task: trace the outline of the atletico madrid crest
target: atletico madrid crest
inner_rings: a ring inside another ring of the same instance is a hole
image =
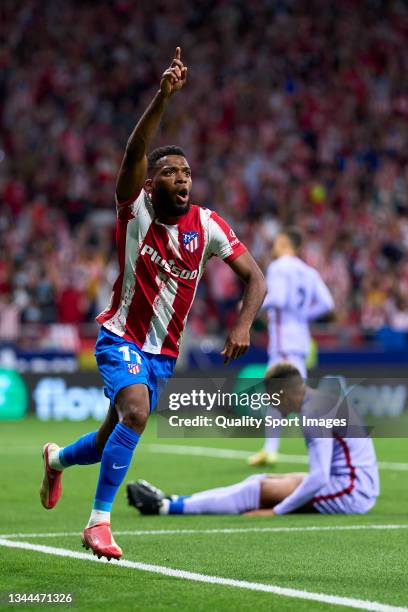
[[[141,366],[138,364],[132,363],[128,363],[127,365],[129,373],[132,374],[137,374],[140,372]]]
[[[199,233],[195,231],[190,231],[192,232],[184,232],[182,235],[182,242],[185,249],[191,253],[192,253],[198,248],[199,244]]]

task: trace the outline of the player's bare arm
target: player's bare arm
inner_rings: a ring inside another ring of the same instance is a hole
[[[228,263],[233,270],[246,285],[241,307],[237,321],[227,338],[221,355],[224,357],[224,363],[228,363],[229,359],[236,359],[248,350],[250,343],[250,329],[257,313],[266,295],[266,287],[264,277],[260,269],[249,252],[245,252],[234,260]]]
[[[172,95],[183,87],[187,78],[187,69],[181,60],[181,50],[178,46],[170,66],[164,71],[160,83],[160,87],[150,104],[140,119],[128,140],[124,156],[121,164],[116,187],[116,193],[119,204],[127,201],[139,193],[146,178],[147,164],[147,151],[150,143],[158,127],[163,114]]]

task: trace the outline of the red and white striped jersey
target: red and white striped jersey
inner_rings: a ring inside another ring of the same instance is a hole
[[[148,195],[143,189],[135,200],[118,208],[116,235],[120,273],[114,284],[110,304],[97,318],[98,322],[112,332],[133,342],[146,352],[177,357],[180,341],[201,275],[209,258],[214,255],[230,262],[247,250],[227,223],[214,212],[196,205],[191,205],[189,211],[174,224],[164,224],[157,219]]]

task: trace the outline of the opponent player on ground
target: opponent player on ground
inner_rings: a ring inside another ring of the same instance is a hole
[[[100,474],[90,519],[82,535],[83,544],[99,556],[121,558],[122,551],[112,538],[110,527],[110,511],[115,495],[127,472],[133,453],[165,381],[172,375],[179,349],[180,340],[198,283],[208,259],[214,255],[221,257],[246,284],[242,307],[236,324],[228,336],[222,353],[225,363],[242,355],[249,346],[251,324],[265,296],[265,286],[263,276],[255,262],[227,224],[215,212],[190,203],[191,171],[182,149],[172,146],[156,149],[146,158],[148,147],[172,94],[182,88],[186,81],[187,69],[181,60],[181,51],[178,47],[171,65],[163,74],[158,91],[129,138],[119,174],[116,189],[117,221],[117,241],[120,273],[114,285],[110,305],[96,318],[102,325],[96,345],[96,358],[111,404],[106,420],[97,432],[90,433],[63,449],[50,442],[43,447],[45,473],[40,493],[44,508],[53,508],[60,498],[62,469],[72,465],[101,462]]]
[[[270,390],[283,389],[279,410],[283,417],[294,411],[307,418],[347,416],[346,436],[341,435],[341,430],[306,426],[303,430],[309,457],[309,473],[293,473],[282,475],[257,474],[235,485],[204,491],[188,496],[167,496],[144,480],[128,484],[127,491],[129,503],[139,509],[142,514],[234,514],[267,515],[300,512],[317,512],[325,514],[366,514],[373,506],[379,493],[379,479],[375,452],[372,440],[368,438],[360,420],[347,406],[344,396],[334,398],[324,391],[307,387],[298,370],[290,364],[284,363],[275,366],[267,372],[266,380]]]
[[[280,232],[275,238],[272,251],[273,259],[267,270],[267,295],[262,308],[267,311],[269,340],[268,351],[268,368],[279,362],[286,361],[294,365],[299,371],[303,378],[307,378],[306,359],[309,352],[311,339],[309,328],[309,322],[334,311],[334,302],[329,290],[319,275],[318,271],[301,260],[298,254],[302,243],[302,236],[296,228],[289,228]],[[264,449],[248,458],[249,465],[275,464],[278,459],[278,452],[280,441],[278,430],[271,435],[266,428]],[[269,414],[273,417],[273,408]]]

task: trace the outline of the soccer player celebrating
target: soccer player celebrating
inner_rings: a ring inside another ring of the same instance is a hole
[[[177,47],[174,59],[162,76],[159,89],[129,138],[116,185],[117,230],[116,234],[120,272],[114,285],[110,304],[96,319],[102,324],[96,345],[96,358],[110,406],[106,419],[98,431],[88,434],[63,449],[50,442],[43,447],[44,476],[40,492],[41,502],[46,509],[54,508],[61,495],[61,476],[64,469],[73,465],[101,463],[98,483],[90,519],[82,535],[83,545],[99,556],[119,559],[123,553],[112,537],[110,526],[110,511],[117,491],[125,476],[151,410],[155,407],[161,388],[173,372],[186,319],[207,260],[214,255],[221,257],[246,284],[242,306],[236,323],[226,339],[222,354],[225,363],[240,356],[248,349],[252,322],[265,296],[265,286],[263,276],[254,260],[224,220],[211,210],[192,204],[190,198],[192,183],[190,168],[182,149],[175,146],[162,147],[147,154],[148,147],[172,95],[186,85],[187,69],[181,59],[181,49]]]
[[[309,472],[279,475],[257,474],[233,485],[204,491],[188,496],[167,496],[144,480],[127,484],[128,501],[143,514],[234,514],[264,515],[268,516],[298,512],[315,512],[325,514],[365,514],[374,506],[379,490],[379,478],[375,452],[372,440],[368,437],[359,417],[350,410],[343,394],[336,397],[326,391],[307,387],[298,370],[288,362],[272,367],[266,374],[266,383],[272,391],[282,389],[279,411],[284,417],[293,411],[301,415],[302,428],[309,454]],[[329,424],[329,417],[343,416],[347,424],[339,428],[338,424],[331,429],[322,425],[310,426],[311,419],[318,422],[322,417]]]
[[[286,361],[295,366],[304,378],[307,378],[306,360],[310,347],[310,340],[309,322],[334,311],[334,302],[329,290],[321,278],[317,270],[305,263],[298,255],[302,242],[302,236],[296,228],[287,228],[279,233],[275,238],[272,251],[273,260],[267,269],[267,294],[262,308],[267,311],[269,340],[268,351],[268,368],[279,362]],[[264,449],[248,458],[248,463],[255,466],[265,464],[274,465],[277,461],[280,441],[279,432],[275,431],[269,435],[267,428]],[[273,408],[269,414],[273,417]]]

